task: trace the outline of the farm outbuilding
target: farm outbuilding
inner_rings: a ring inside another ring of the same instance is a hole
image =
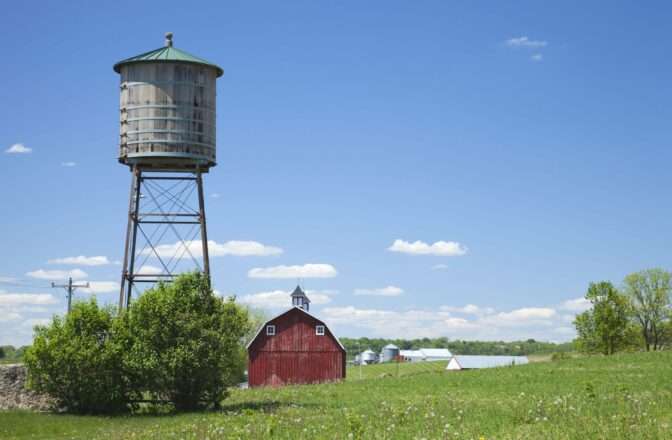
[[[457,356],[453,356],[449,362],[446,371],[453,371],[462,370],[499,367],[526,364],[529,362],[527,357],[523,356],[498,356],[461,355]]]
[[[399,354],[403,359],[404,362],[424,362],[429,361],[450,360],[452,357],[452,353],[447,349],[440,349],[432,348],[430,349],[424,348],[416,350],[400,350]]]
[[[248,381],[250,387],[319,383],[345,379],[346,353],[344,348],[325,323],[312,315],[307,310],[309,302],[301,289],[297,288],[292,295],[293,307],[264,323],[247,347],[249,357],[248,366]],[[302,307],[295,304],[300,303]]]
[[[400,354],[400,348],[395,345],[390,343],[383,348],[380,356],[378,361],[383,362],[391,361],[397,358]]]

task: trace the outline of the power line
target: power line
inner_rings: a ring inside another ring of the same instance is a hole
[[[88,282],[84,285],[77,285],[73,284],[72,278],[69,278],[68,285],[57,285],[52,282],[51,285],[52,288],[65,288],[68,293],[68,309],[67,307],[68,315],[70,312],[72,295],[77,288],[89,288],[90,286]]]

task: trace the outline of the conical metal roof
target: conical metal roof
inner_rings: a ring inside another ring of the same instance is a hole
[[[166,33],[166,46],[117,62],[113,67],[115,72],[120,73],[121,66],[127,64],[141,62],[179,62],[201,64],[213,67],[217,70],[217,77],[222,76],[224,72],[222,68],[212,63],[178,49],[172,47],[172,33]]]
[[[309,303],[310,303],[310,300],[309,299],[299,286],[298,285],[291,295],[291,297],[302,297],[304,298],[304,302]]]

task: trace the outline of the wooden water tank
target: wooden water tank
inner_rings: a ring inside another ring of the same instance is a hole
[[[124,164],[145,169],[176,170],[200,168],[204,170],[216,165],[216,79],[224,73],[218,66],[172,47],[172,34],[167,33],[165,47],[121,61],[114,65],[114,70],[120,74],[120,138],[119,161]]]

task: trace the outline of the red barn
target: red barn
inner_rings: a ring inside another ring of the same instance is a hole
[[[247,347],[249,357],[248,370],[248,382],[250,387],[287,385],[292,384],[308,384],[345,379],[346,353],[344,348],[323,321],[308,313],[309,301],[304,292],[298,287],[292,294],[292,307],[264,324]]]

